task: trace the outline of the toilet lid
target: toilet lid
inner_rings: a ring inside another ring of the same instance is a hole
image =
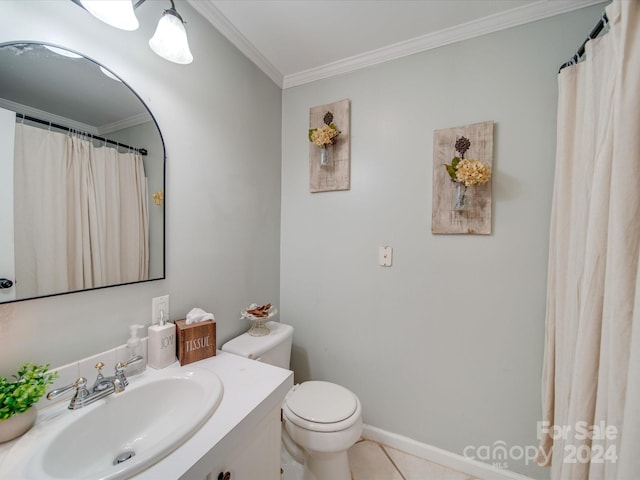
[[[354,414],[357,408],[357,403],[355,395],[347,389],[343,387],[329,382],[317,381],[309,381],[303,383],[296,387],[286,399],[286,403],[290,411],[299,417],[312,422],[321,423],[335,423],[344,420]]]

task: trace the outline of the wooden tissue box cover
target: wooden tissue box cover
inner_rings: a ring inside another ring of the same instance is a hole
[[[186,319],[175,320],[177,340],[177,356],[182,366],[188,364],[216,355],[216,323],[212,320],[186,325]]]

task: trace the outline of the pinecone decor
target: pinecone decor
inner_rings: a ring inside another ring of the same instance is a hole
[[[327,112],[324,116],[323,120],[326,125],[331,125],[332,122],[334,117],[332,113],[329,111],[327,111]]]
[[[463,159],[466,151],[470,148],[470,140],[462,135],[455,143],[455,150],[460,153],[460,157]]]

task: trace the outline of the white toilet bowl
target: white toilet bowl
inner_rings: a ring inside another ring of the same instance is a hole
[[[357,397],[344,387],[329,382],[309,381],[296,386],[289,392],[283,404],[283,416],[286,432],[292,441],[305,452],[303,480],[350,480],[351,476],[348,463],[347,450],[359,439],[362,432],[362,412],[361,405]]]
[[[360,437],[362,430],[362,420],[360,400],[354,394],[345,388],[332,383],[319,381],[309,381],[293,387],[283,402],[283,443],[291,460],[295,462],[295,475],[299,473],[300,464],[303,464],[303,480],[351,480],[348,462],[347,451]],[[245,333],[229,341],[222,346],[223,351],[257,360],[283,368],[289,368],[293,331],[292,326],[271,321],[265,324],[269,330],[269,335],[256,337]]]

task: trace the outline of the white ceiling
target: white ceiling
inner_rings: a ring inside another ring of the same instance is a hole
[[[286,88],[395,58],[563,13],[602,2],[602,0],[187,0],[191,5],[252,60],[280,86]]]

